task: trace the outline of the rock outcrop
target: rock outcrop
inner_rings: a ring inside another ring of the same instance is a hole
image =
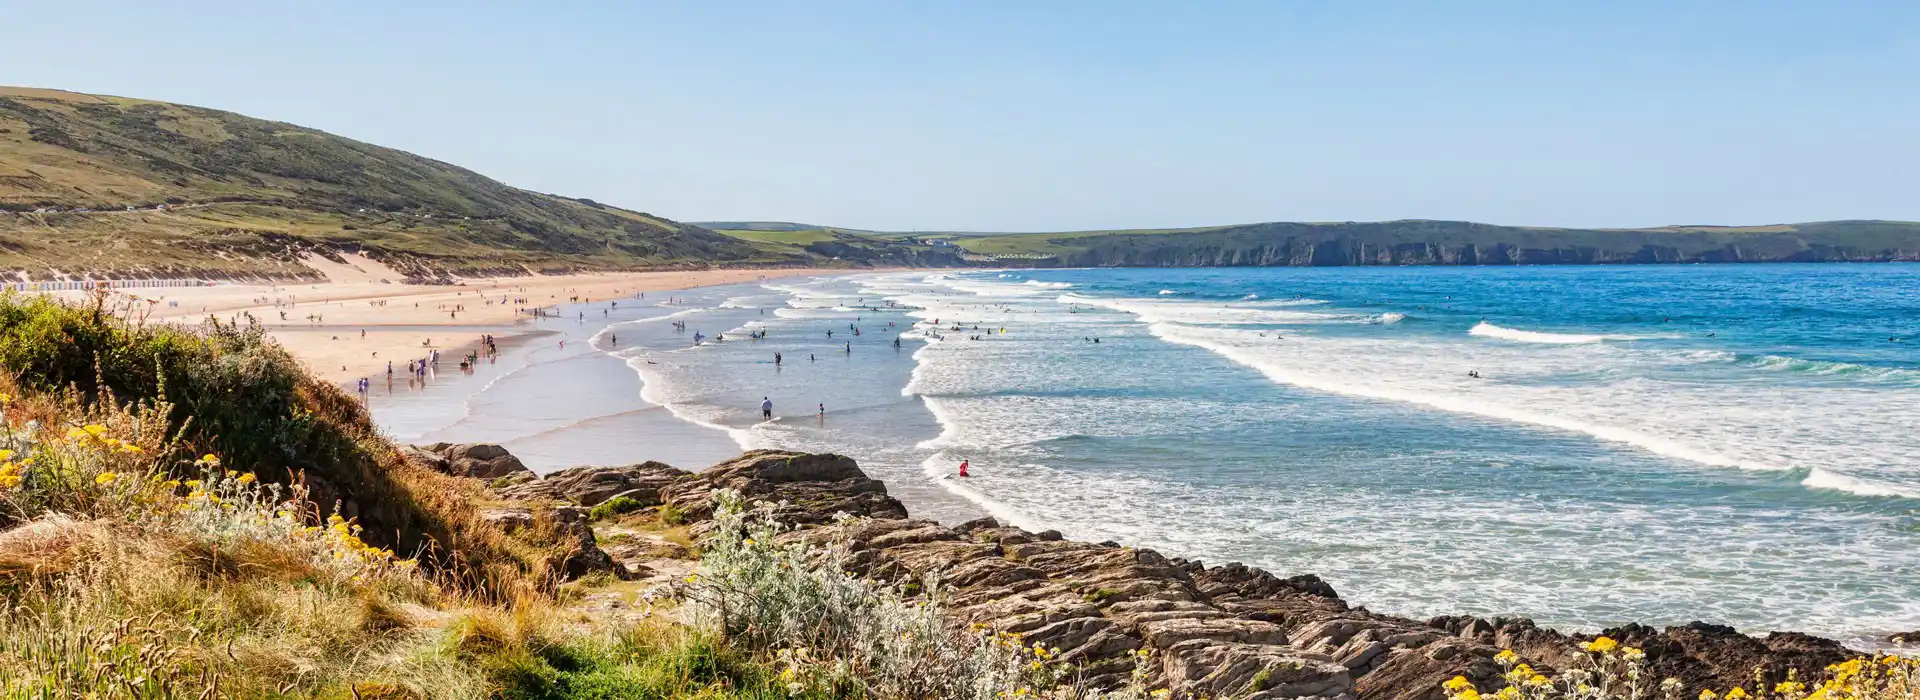
[[[1379,614],[1351,606],[1327,583],[1312,575],[1284,577],[1236,563],[1213,566],[1162,555],[1152,550],[1065,540],[1056,532],[1032,533],[985,518],[952,527],[909,517],[904,507],[846,457],[759,450],[667,485],[661,499],[695,518],[707,517],[714,488],[734,488],[753,500],[776,503],[775,516],[806,527],[805,537],[846,537],[860,573],[887,581],[933,573],[954,589],[949,607],[957,622],[986,624],[1060,651],[1062,660],[1079,665],[1095,682],[1122,684],[1144,658],[1148,672],[1177,697],[1440,699],[1442,682],[1458,674],[1484,687],[1498,687],[1502,670],[1492,657],[1509,648],[1543,671],[1575,663],[1583,637],[1538,627],[1529,620],[1444,617],[1424,621]],[[1702,688],[1752,684],[1756,666],[1778,679],[1794,668],[1805,678],[1851,654],[1837,642],[1790,632],[1755,639],[1726,627],[1698,623],[1660,630],[1632,624],[1603,633],[1646,651],[1653,673],[1687,682],[1690,695]],[[837,511],[866,518],[836,523]]]
[[[497,444],[485,443],[461,444],[435,443],[429,445],[415,446],[409,449],[410,456],[420,460],[439,470],[452,475],[486,479],[494,479],[515,474],[531,474],[530,470],[506,450]]]
[[[1370,700],[1439,700],[1446,679],[1462,674],[1484,688],[1500,686],[1501,669],[1493,657],[1509,648],[1543,671],[1577,663],[1581,637],[1538,627],[1529,620],[1446,616],[1423,621],[1381,614],[1347,604],[1329,584],[1310,574],[1283,577],[1238,563],[1211,566],[1119,544],[1073,542],[1052,531],[1033,533],[984,518],[953,526],[911,518],[903,505],[845,456],[759,449],[693,474],[652,462],[622,467],[577,468],[542,477],[513,473],[491,484],[503,497],[561,502],[581,543],[581,572],[614,568],[627,577],[660,576],[648,556],[681,555],[671,543],[635,540],[599,550],[579,508],[620,496],[675,509],[697,532],[712,513],[714,491],[733,488],[750,500],[770,504],[774,517],[801,527],[792,537],[844,538],[854,553],[855,571],[878,580],[904,581],[932,574],[953,590],[947,604],[956,624],[975,623],[1022,635],[1026,642],[1051,647],[1095,684],[1121,685],[1139,668],[1176,697],[1363,698]],[[1790,632],[1752,638],[1727,627],[1697,623],[1660,630],[1633,624],[1603,633],[1645,651],[1654,674],[1687,682],[1689,697],[1702,688],[1751,684],[1757,666],[1772,680],[1793,669],[1805,678],[1852,654],[1836,642]],[[503,527],[526,526],[534,515],[499,514]]]

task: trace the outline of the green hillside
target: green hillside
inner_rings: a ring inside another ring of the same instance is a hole
[[[56,271],[107,276],[144,274],[296,277],[312,273],[292,262],[297,252],[357,249],[417,275],[764,264],[783,265],[818,262],[817,257],[792,248],[756,246],[697,227],[595,202],[521,190],[447,163],[298,126],[192,106],[28,88],[0,88],[0,269],[44,279]]]
[[[1856,220],[1751,226],[1684,225],[1638,229],[1594,229],[1505,226],[1461,221],[1400,220],[1380,222],[1281,222],[1171,229],[1098,230],[1042,233],[951,232],[860,232],[802,224],[729,222],[730,233],[762,240],[831,234],[870,240],[929,245],[934,251],[952,243],[969,263],[1019,266],[1128,267],[1585,264],[1736,262],[1827,262],[1920,261],[1920,222]]]

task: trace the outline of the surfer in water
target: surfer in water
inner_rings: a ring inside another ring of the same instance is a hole
[[[769,397],[763,397],[761,408],[764,420],[771,420],[773,417],[773,405]]]

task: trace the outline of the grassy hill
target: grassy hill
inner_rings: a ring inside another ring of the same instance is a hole
[[[0,269],[44,279],[59,272],[100,276],[168,275],[301,277],[312,273],[294,262],[297,252],[358,249],[417,275],[760,264],[781,265],[818,262],[818,257],[789,247],[768,248],[642,212],[515,188],[454,165],[309,129],[200,107],[41,89],[0,87]]]

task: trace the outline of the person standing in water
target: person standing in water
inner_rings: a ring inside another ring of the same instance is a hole
[[[781,353],[774,353],[774,363],[776,367],[781,366],[783,359]]]
[[[763,397],[763,402],[761,405],[763,419],[770,420],[773,418],[773,405],[769,397]]]
[[[958,468],[958,476],[965,478],[965,477],[969,477],[969,461],[963,459]]]

